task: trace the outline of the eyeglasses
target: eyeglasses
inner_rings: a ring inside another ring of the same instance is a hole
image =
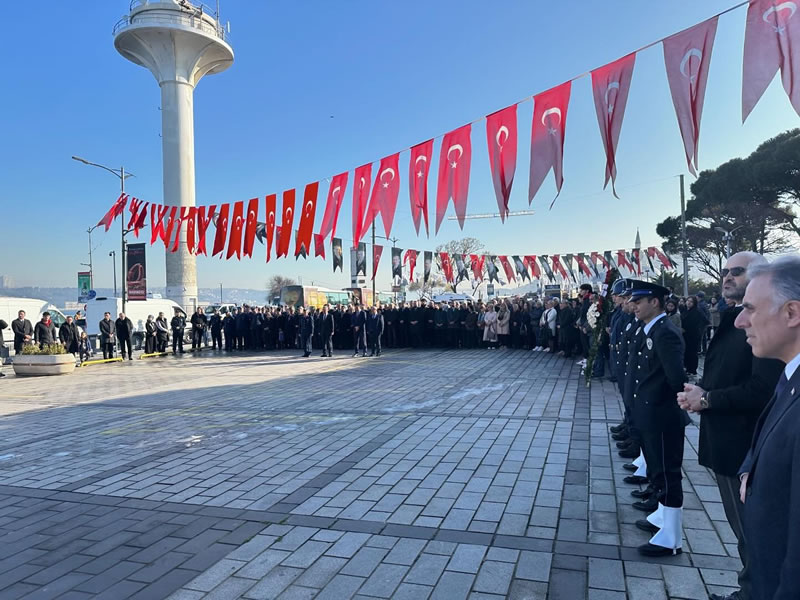
[[[730,273],[733,277],[738,277],[742,275],[746,272],[746,267],[734,267],[730,269],[724,267],[721,272],[723,278],[727,277]]]

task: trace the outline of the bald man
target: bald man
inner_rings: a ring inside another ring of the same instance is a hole
[[[700,414],[701,418],[698,455],[700,464],[714,471],[727,519],[738,540],[738,550],[743,566],[738,578],[740,589],[735,595],[723,596],[711,594],[712,600],[731,598],[746,600],[753,598],[746,540],[743,533],[742,512],[744,508],[739,497],[739,480],[737,472],[748,451],[758,417],[771,398],[784,365],[780,361],[754,357],[751,346],[747,342],[745,331],[733,325],[742,310],[742,304],[749,281],[748,268],[767,263],[766,259],[755,252],[741,252],[730,257],[723,270],[723,297],[731,308],[721,313],[720,325],[708,347],[702,380],[696,385],[686,384],[683,392],[678,395],[678,404],[686,410]]]

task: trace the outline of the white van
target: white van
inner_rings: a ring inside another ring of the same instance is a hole
[[[17,319],[19,310],[24,310],[26,314],[26,318],[34,325],[41,319],[42,314],[46,311],[50,313],[52,321],[57,330],[65,321],[65,316],[53,305],[44,300],[32,298],[8,297],[0,296],[0,319],[5,321],[9,326],[2,331],[3,340],[9,348],[13,348],[13,333],[11,329],[11,324],[13,320]]]
[[[171,300],[163,298],[150,298],[142,301],[126,301],[125,314],[131,320],[134,330],[132,337],[132,343],[137,349],[143,347],[145,334],[145,325],[148,315],[158,316],[159,312],[163,312],[169,324],[177,309],[183,316],[188,317],[180,305]],[[122,310],[122,302],[120,297],[98,297],[92,300],[87,301],[86,306],[87,333],[90,337],[99,336],[99,323],[103,318],[105,312],[110,312],[112,320],[116,320]]]

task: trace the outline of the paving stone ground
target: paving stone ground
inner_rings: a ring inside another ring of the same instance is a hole
[[[688,427],[685,457],[684,554],[666,559],[642,560],[634,549],[649,538],[633,525],[643,514],[635,511],[608,428],[620,420],[621,404],[611,382],[597,382],[587,389],[573,361],[539,353],[506,350],[418,351],[390,351],[378,359],[303,359],[284,352],[229,356],[210,353],[89,367],[62,378],[0,380],[0,599],[90,598],[170,600],[229,599],[519,599],[612,600],[705,599],[710,592],[731,592],[740,565],[712,475],[696,463],[697,427]]]

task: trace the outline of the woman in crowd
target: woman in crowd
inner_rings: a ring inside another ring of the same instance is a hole
[[[510,312],[507,306],[504,302],[500,302],[497,321],[497,333],[499,340],[500,347],[509,347],[510,327]]]
[[[540,322],[541,337],[540,342],[543,352],[554,352],[556,347],[557,317],[557,312],[554,307],[554,301],[549,300],[545,304],[546,308],[542,315]]]
[[[150,354],[155,353],[156,345],[157,331],[154,315],[148,315],[145,325],[145,353]]]
[[[677,302],[671,299],[666,302],[665,307],[665,311],[668,318],[681,332],[683,329],[682,324],[682,320],[680,312],[678,311]]]
[[[493,307],[489,307],[486,311],[484,319],[484,332],[483,339],[486,344],[488,349],[497,348],[498,342],[498,315],[501,308],[497,304]]]
[[[712,296],[709,309],[711,321],[708,332],[707,339],[710,340],[716,332],[720,324],[721,316],[719,299],[715,296]]]

